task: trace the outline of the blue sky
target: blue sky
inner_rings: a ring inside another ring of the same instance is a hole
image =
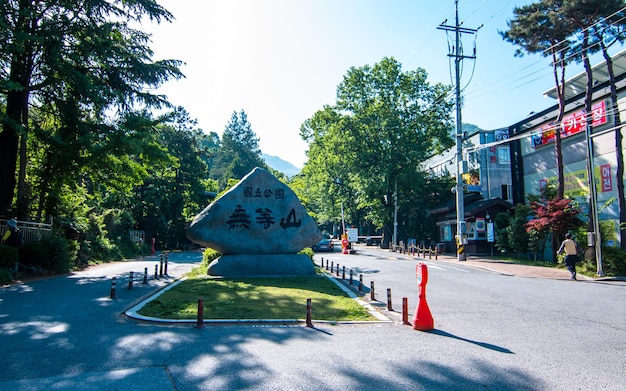
[[[429,82],[451,84],[452,71],[448,55],[448,38],[455,38],[436,28],[447,19],[447,25],[454,25],[454,0],[202,0],[158,0],[176,18],[173,22],[156,25],[144,23],[144,28],[153,34],[154,59],[173,58],[186,62],[182,69],[187,78],[166,83],[157,92],[166,94],[173,104],[185,107],[200,128],[221,134],[233,111],[245,110],[263,152],[280,157],[299,167],[306,161],[306,143],[299,138],[300,125],[326,104],[334,104],[336,88],[349,68],[375,64],[385,57],[393,57],[401,63],[404,70],[426,69]],[[552,99],[543,97],[542,93],[554,85],[549,59],[534,55],[514,58],[516,47],[501,38],[497,31],[507,30],[506,22],[513,16],[513,7],[532,2],[521,0],[459,0],[459,18],[465,28],[480,28],[476,36],[477,60],[464,60],[462,82],[465,101],[461,122],[474,124],[486,130],[505,127],[523,119],[532,111],[537,112],[554,104]],[[474,36],[464,34],[463,47],[466,54],[473,52]],[[570,77],[582,71],[582,66],[572,65],[566,71]]]

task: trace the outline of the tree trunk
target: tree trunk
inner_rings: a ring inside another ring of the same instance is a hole
[[[609,54],[607,48],[602,40],[600,40],[604,58],[606,62],[610,85],[611,108],[610,111],[613,115],[615,131],[615,145],[617,169],[616,176],[618,198],[620,226],[626,222],[626,202],[624,184],[624,157],[622,143],[623,138],[620,115],[618,105],[613,65],[611,56]],[[620,248],[626,251],[626,230],[620,229]]]
[[[561,124],[564,113],[565,105],[565,100],[564,96],[565,86],[564,80],[565,74],[565,65],[561,56],[561,59],[557,59],[557,51],[552,51],[553,63],[553,73],[554,75],[559,109],[556,120],[555,139],[555,150],[557,174],[557,198],[561,200],[564,196],[564,184],[563,161],[563,157],[561,147]],[[558,73],[559,65],[560,63],[561,72],[560,79]]]

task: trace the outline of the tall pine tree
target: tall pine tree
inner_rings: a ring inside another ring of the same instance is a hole
[[[222,136],[221,146],[218,153],[211,171],[212,177],[218,180],[219,185],[223,188],[227,185],[229,179],[241,179],[253,169],[259,167],[268,169],[261,155],[261,151],[258,144],[260,140],[252,130],[251,125],[248,121],[245,111],[241,110],[239,113],[233,112],[230,120],[226,127]]]

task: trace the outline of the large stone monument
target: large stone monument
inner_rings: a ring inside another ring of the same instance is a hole
[[[308,256],[296,253],[304,248],[318,242],[321,238],[321,234],[315,222],[308,214],[293,191],[266,170],[256,167],[236,185],[196,216],[187,232],[187,237],[194,242],[218,251],[223,255],[211,263],[208,269],[208,275],[232,277],[237,276],[310,275],[315,273],[312,261]]]

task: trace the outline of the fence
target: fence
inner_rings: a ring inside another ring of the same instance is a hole
[[[52,230],[53,224],[51,219],[50,223],[42,223],[23,221],[17,221],[17,226],[22,233],[23,237],[23,242],[24,244],[37,242],[45,235],[49,234]],[[0,219],[0,237],[5,233],[8,228],[7,221],[6,219]]]

